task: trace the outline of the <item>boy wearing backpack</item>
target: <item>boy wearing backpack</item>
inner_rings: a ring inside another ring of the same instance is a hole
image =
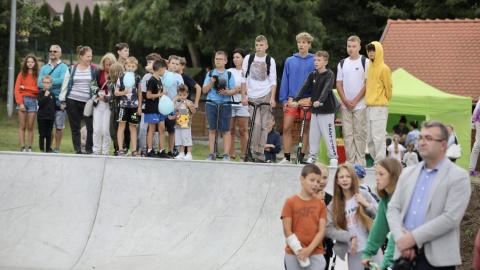
[[[346,162],[352,164],[359,164],[366,167],[365,153],[367,134],[366,122],[365,87],[366,71],[369,66],[370,62],[365,56],[359,54],[361,41],[358,36],[350,36],[347,41],[347,52],[350,56],[340,61],[337,68],[337,80],[336,85],[338,93],[341,99],[342,107],[341,111],[342,119],[342,128],[346,158]]]
[[[251,141],[251,150],[253,158],[261,162],[265,162],[264,150],[268,133],[268,120],[271,114],[271,109],[275,108],[276,104],[275,98],[277,79],[275,59],[265,53],[268,48],[268,42],[266,36],[260,35],[255,38],[255,44],[256,54],[251,54],[246,56],[243,62],[242,67],[243,74],[241,87],[242,101],[242,105],[247,106],[249,101],[256,104],[265,103],[270,103],[270,108],[263,106],[257,107],[257,111]],[[253,114],[253,107],[249,107],[250,114]],[[247,99],[248,92],[248,101]]]

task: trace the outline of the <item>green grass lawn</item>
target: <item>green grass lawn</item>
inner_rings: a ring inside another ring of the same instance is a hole
[[[20,147],[18,135],[19,125],[18,116],[15,108],[11,118],[7,115],[7,105],[5,101],[0,101],[0,151],[20,151]],[[74,152],[71,136],[71,132],[67,116],[66,124],[60,149],[62,153],[66,153],[73,154]],[[205,160],[209,152],[207,143],[195,143],[195,139],[194,137],[193,158],[196,160]],[[33,152],[39,152],[38,141],[38,129],[37,124],[35,121],[34,132]],[[110,153],[113,154],[113,144],[111,144],[111,149]],[[26,144],[27,142],[27,132],[26,134]]]

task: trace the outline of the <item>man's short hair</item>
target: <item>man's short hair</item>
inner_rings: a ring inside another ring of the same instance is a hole
[[[329,54],[325,51],[317,51],[315,54],[316,57],[323,57],[325,61],[328,61],[329,59]]]
[[[361,44],[361,41],[359,37],[355,35],[353,35],[349,37],[347,41],[352,42],[359,42],[357,43]]]
[[[178,86],[177,93],[188,93],[188,88],[185,84],[181,84]]]
[[[161,68],[165,68],[167,67],[167,63],[165,59],[161,58],[162,59],[155,60],[152,66],[152,67],[154,71],[158,71]]]
[[[225,59],[228,59],[228,54],[224,51],[218,51],[214,54],[217,55],[221,55],[225,56]]]
[[[299,33],[296,37],[297,42],[300,41],[305,41],[310,44],[313,42],[313,38],[310,34],[306,32],[301,32],[303,33]]]
[[[426,128],[437,127],[440,129],[440,139],[443,141],[448,141],[449,135],[448,136],[448,131],[445,125],[438,121],[433,120],[424,122],[423,121],[422,128]]]
[[[55,47],[61,54],[62,51],[60,46],[55,44],[50,46],[51,47]]]
[[[125,64],[134,64],[138,66],[138,61],[135,57],[131,56],[129,57],[125,60]]]
[[[268,44],[268,42],[267,38],[263,35],[260,35],[255,38],[255,42],[266,42],[264,43]]]
[[[174,59],[175,60],[180,60],[180,57],[175,55],[170,55],[168,59],[169,62]]]
[[[115,45],[115,47],[117,51],[122,50],[125,48],[127,48],[128,50],[129,47],[127,43],[119,43]]]
[[[179,57],[180,65],[185,66],[186,66],[187,62],[186,63],[186,58],[184,57]]]
[[[153,60],[153,61],[157,60],[162,59],[161,55],[157,53],[152,53],[146,56],[146,60],[149,61]]]
[[[370,43],[366,45],[366,48],[367,52],[370,51],[377,51],[375,49],[375,45],[371,43]]]

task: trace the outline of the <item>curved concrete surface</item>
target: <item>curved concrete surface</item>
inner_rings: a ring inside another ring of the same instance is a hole
[[[285,242],[279,216],[285,199],[300,190],[299,177],[301,166],[243,163],[165,160],[141,158],[129,158],[44,154],[0,153],[0,269],[143,269],[283,269],[284,246]],[[330,169],[331,180],[335,169]],[[331,191],[331,182],[326,189]]]

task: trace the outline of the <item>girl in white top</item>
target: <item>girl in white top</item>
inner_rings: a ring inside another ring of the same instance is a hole
[[[238,122],[238,125],[240,138],[241,148],[240,155],[240,159],[243,159],[245,155],[248,137],[247,128],[248,130],[248,122],[250,115],[248,110],[248,106],[244,106],[240,103],[241,104],[232,104],[232,111],[230,129],[231,135],[232,137],[230,151],[230,158],[235,160],[235,144],[236,126]],[[243,60],[246,55],[245,49],[238,48],[233,51],[233,62],[236,67],[228,69],[234,77],[236,85],[235,89],[236,93],[232,97],[232,102],[241,102],[241,90],[242,70],[242,66]]]
[[[419,163],[418,156],[416,152],[414,152],[414,144],[415,143],[411,142],[407,145],[407,152],[404,154],[403,159],[403,163],[406,167],[411,166],[413,166]]]
[[[400,137],[396,134],[395,134],[392,139],[392,144],[389,145],[387,149],[389,158],[390,157],[392,157],[396,159],[400,162],[402,162],[403,155],[405,150],[406,150],[402,144],[400,144]]]
[[[344,261],[347,253],[349,270],[365,270],[361,263],[362,251],[365,247],[368,236],[368,232],[371,228],[375,216],[378,209],[377,202],[364,190],[360,190],[356,173],[351,164],[341,164],[338,167],[334,180],[334,193],[332,202],[327,206],[328,214],[327,229],[326,236],[336,241],[333,249],[338,256]],[[381,251],[371,259],[380,264],[383,258]]]

